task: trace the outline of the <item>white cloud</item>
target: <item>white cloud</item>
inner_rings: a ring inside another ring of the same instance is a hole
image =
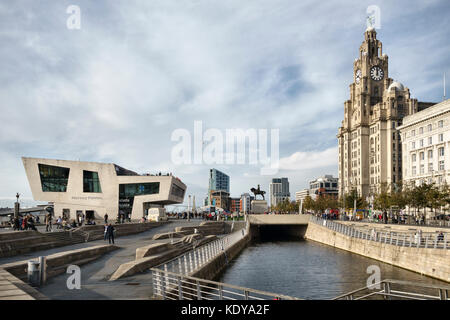
[[[309,151],[305,152],[299,151],[294,153],[289,156],[280,159],[280,170],[306,170],[324,167],[335,166],[337,167],[338,161],[338,147],[334,147],[321,151]]]

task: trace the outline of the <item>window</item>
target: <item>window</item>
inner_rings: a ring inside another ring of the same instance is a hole
[[[415,142],[413,142],[415,141],[411,142],[411,148],[414,149],[415,149]]]
[[[420,160],[424,160],[424,152],[420,152],[419,157],[420,155]]]
[[[119,187],[119,196],[122,197],[132,197],[141,195],[158,194],[159,192],[159,187],[160,183],[158,182],[150,182],[152,183],[148,183],[126,184],[120,184]]]
[[[416,166],[413,166],[412,169],[412,175],[416,175]]]
[[[45,192],[66,192],[67,188],[68,181],[70,169],[68,168],[48,165],[38,164],[39,172],[41,181],[42,191]]]
[[[428,140],[428,145],[432,145],[432,137],[429,137]]]
[[[412,154],[412,162],[415,162],[416,160],[416,154]]]
[[[100,193],[102,192],[100,182],[98,175],[98,172],[87,171],[83,171],[83,192],[88,193]]]
[[[411,136],[415,136],[415,130],[412,130],[411,132]]]
[[[438,149],[439,155],[440,156],[444,156],[444,148],[442,147]]]
[[[424,164],[420,165],[420,174],[424,174],[424,165],[422,165]]]
[[[438,127],[441,128],[443,127],[443,120],[439,120],[441,121],[438,121]]]
[[[429,132],[432,131],[432,124],[429,124],[428,126],[428,130]]]
[[[428,150],[428,159],[432,159],[433,157],[433,150]]]
[[[423,127],[420,127],[419,130],[419,134],[422,134],[423,132]]]
[[[420,141],[420,147],[423,147],[424,146],[424,142],[422,138]]]
[[[443,136],[443,134],[439,134],[438,138],[438,142],[443,142],[444,141]]]
[[[434,163],[429,163],[428,166],[428,172],[430,173],[434,171],[433,164]]]
[[[440,160],[439,163],[439,170],[445,170],[444,160]]]
[[[185,190],[182,188],[174,184],[172,184],[171,194],[178,197],[183,198],[184,196]]]

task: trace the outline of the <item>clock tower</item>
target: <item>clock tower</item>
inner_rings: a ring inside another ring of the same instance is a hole
[[[364,34],[364,40],[359,49],[358,55],[353,64],[353,81],[350,85],[350,99],[344,103],[344,119],[337,135],[339,147],[339,195],[347,194],[354,190],[362,197],[370,202],[370,196],[378,192],[384,183],[389,189],[396,185],[401,179],[401,144],[399,135],[396,128],[401,124],[404,116],[414,113],[418,110],[417,100],[410,97],[409,89],[389,78],[388,65],[388,56],[383,53],[381,41],[377,39],[377,34],[374,28],[369,27]]]

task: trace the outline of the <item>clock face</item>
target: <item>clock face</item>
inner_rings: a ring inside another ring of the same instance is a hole
[[[379,81],[383,79],[384,75],[384,73],[381,67],[377,66],[373,66],[370,71],[371,78],[376,81]]]
[[[361,70],[358,69],[356,72],[355,77],[356,83],[358,83],[359,85],[361,78],[362,74]]]

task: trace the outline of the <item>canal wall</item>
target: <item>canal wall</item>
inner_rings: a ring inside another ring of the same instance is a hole
[[[380,261],[444,281],[450,282],[450,250],[443,249],[425,248],[406,247],[377,242],[348,236],[334,231],[318,224],[310,222],[306,231],[305,238],[314,241]]]
[[[246,234],[243,238],[238,241],[233,245],[226,249],[224,253],[214,258],[199,269],[192,273],[191,276],[209,280],[213,280],[227,267],[228,263],[238,256],[243,249],[247,246],[251,239],[250,225],[248,225]]]

